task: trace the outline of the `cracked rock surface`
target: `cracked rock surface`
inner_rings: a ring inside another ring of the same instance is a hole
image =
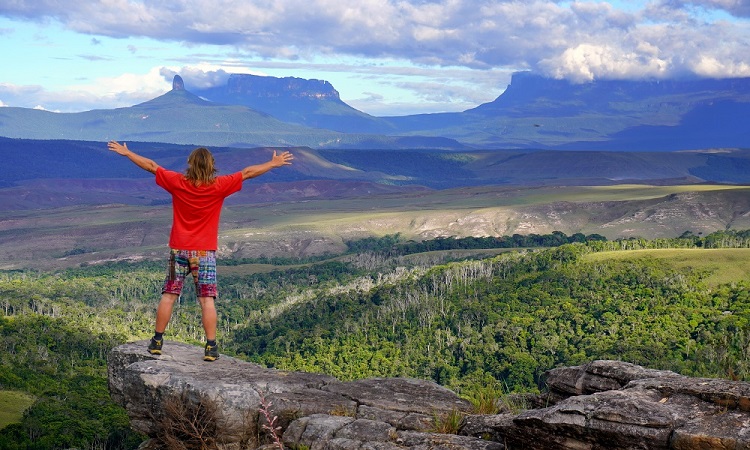
[[[527,410],[491,415],[474,415],[471,403],[433,382],[406,378],[376,378],[344,382],[327,375],[270,369],[222,355],[217,362],[202,362],[203,348],[165,341],[164,355],[154,356],[146,353],[147,340],[117,346],[108,357],[109,386],[112,399],[127,410],[133,428],[151,437],[141,449],[163,448],[165,417],[177,400],[186,421],[211,411],[211,426],[202,438],[222,450],[272,448],[273,435],[263,426],[269,424],[262,411],[275,418],[276,434],[288,449],[333,450],[450,449],[487,450],[518,449],[533,450],[556,449],[602,450],[607,449],[750,450],[750,383],[716,379],[693,378],[618,361],[596,361],[580,366],[548,370],[543,395],[520,397]],[[451,415],[461,417],[454,434],[436,433],[436,417],[445,420]]]
[[[270,369],[222,355],[218,360],[210,363],[202,361],[203,349],[182,343],[164,342],[164,355],[156,356],[146,353],[147,340],[122,345],[112,350],[108,359],[109,385],[113,400],[127,409],[133,428],[153,438],[158,437],[161,424],[158,419],[167,399],[174,398],[196,402],[209,400],[218,405],[220,431],[216,439],[222,448],[255,448],[269,441],[270,435],[262,427],[266,420],[260,412],[262,398],[270,405],[271,417],[277,416],[277,426],[285,444],[291,447],[307,446],[312,449],[406,448],[503,449],[502,445],[473,437],[430,433],[436,417],[454,412],[471,413],[472,405],[449,390],[429,381],[404,378],[378,378],[344,382],[326,375]]]

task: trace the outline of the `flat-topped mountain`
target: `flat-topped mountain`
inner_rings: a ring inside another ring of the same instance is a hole
[[[395,131],[390,123],[384,120],[354,109],[340,99],[339,93],[329,82],[322,80],[287,77],[281,78],[243,74],[232,74],[225,85],[195,90],[196,95],[219,103],[243,105],[271,115],[283,121],[318,128],[328,129],[346,133],[363,133],[390,134]]]
[[[234,74],[225,85],[192,91],[177,75],[172,90],[152,100],[132,107],[62,114],[25,108],[0,108],[0,136],[33,139],[63,139],[105,141],[111,139],[213,146],[305,146],[313,148],[384,149],[566,149],[616,151],[655,151],[750,147],[750,131],[746,119],[750,112],[750,78],[653,81],[599,80],[581,85],[522,72],[514,75],[508,88],[493,101],[462,112],[427,114],[393,117],[375,117],[354,109],[340,99],[338,91],[327,81]]]
[[[110,110],[95,110],[77,113],[56,113],[34,109],[9,107],[0,109],[0,137],[48,140],[53,139],[66,139],[90,141],[119,140],[194,145],[247,147],[274,146],[280,147],[303,146],[314,148],[423,148],[456,149],[465,147],[454,140],[440,137],[396,136],[359,133],[347,133],[284,122],[267,113],[241,105],[220,103],[207,100],[185,89],[182,79],[177,76],[173,82],[173,89],[154,99],[129,107]]]
[[[366,133],[447,137],[473,147],[486,148],[545,148],[613,150],[627,151],[642,150],[656,151],[720,147],[750,147],[750,140],[744,118],[750,110],[750,78],[669,80],[603,80],[582,84],[546,78],[526,71],[513,74],[511,83],[495,100],[462,112],[413,115],[396,117],[373,117],[346,105],[331,84],[324,81],[239,75],[232,75],[226,85],[195,91],[198,95],[216,102],[245,105],[291,123],[320,127],[347,133]]]
[[[484,148],[543,148],[588,150],[649,151],[683,150],[718,147],[750,147],[750,130],[747,126],[747,118],[750,111],[750,78],[677,80],[659,81],[602,80],[581,84],[546,78],[527,72],[513,74],[511,84],[496,100],[460,113],[430,114],[388,118],[399,134],[439,135]]]

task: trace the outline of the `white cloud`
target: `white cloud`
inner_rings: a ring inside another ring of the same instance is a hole
[[[72,112],[96,109],[107,109],[130,106],[147,101],[164,94],[172,88],[172,80],[175,74],[180,74],[185,82],[187,89],[207,87],[225,83],[229,73],[223,66],[207,64],[199,64],[194,66],[172,67],[155,67],[143,74],[127,73],[114,77],[103,77],[86,84],[72,85],[56,91],[49,91],[40,86],[20,86],[0,82],[0,94],[9,105],[55,111]],[[231,67],[231,73],[254,73],[250,69],[239,67]]]
[[[555,78],[564,78],[580,83],[592,81],[597,78],[615,79],[654,78],[664,78],[668,73],[669,62],[661,59],[654,54],[653,48],[649,48],[644,52],[639,53],[610,45],[582,44],[574,48],[567,49],[559,57],[539,62],[540,66],[544,68]]]
[[[729,76],[734,77],[750,77],[750,64],[744,61],[734,62],[720,61],[716,58],[710,55],[702,55],[693,65],[693,71],[697,74],[704,77],[720,78]]]
[[[161,73],[162,68],[152,68],[149,72],[142,74],[127,73],[114,77],[105,77],[97,79],[92,83],[83,85],[70,86],[71,90],[88,93],[99,96],[106,96],[115,97],[119,95],[126,94],[138,97],[142,96],[149,98],[162,94],[171,88],[171,81],[166,81]]]
[[[149,72],[94,79],[86,85],[68,86],[60,92],[27,92],[29,104],[64,109],[62,100],[78,98],[82,105],[101,107],[126,106],[153,98],[171,88],[171,78],[179,72],[189,90],[224,84],[230,73],[264,74],[257,69],[276,67],[298,68],[319,78],[332,73],[376,78],[378,82],[351,95],[352,101],[373,106],[366,111],[373,113],[377,100],[366,95],[381,83],[409,92],[411,98],[403,104],[416,104],[420,99],[430,106],[460,108],[469,103],[489,101],[502,91],[509,71],[531,69],[556,77],[582,82],[599,78],[665,78],[692,75],[716,77],[750,76],[750,16],[750,2],[743,0],[655,0],[634,2],[626,9],[616,6],[624,2],[529,0],[363,0],[351,3],[338,0],[256,0],[247,3],[230,0],[173,0],[165,3],[124,0],[69,2],[42,0],[0,3],[0,16],[60,22],[67,29],[89,34],[97,49],[82,54],[89,60],[107,57],[105,36],[120,38],[151,38],[167,45],[196,46],[205,54],[216,48],[215,56],[200,54],[189,59],[156,62]],[[127,53],[146,58],[147,40],[124,44]],[[361,67],[337,62],[355,59],[368,63]],[[8,96],[0,86],[4,101],[12,105],[19,96]],[[378,67],[379,62],[396,60],[397,64]],[[384,98],[381,102],[393,104],[402,101]],[[333,83],[340,92],[345,87]]]
[[[722,10],[737,17],[750,17],[750,3],[746,0],[688,0],[684,1],[674,0],[667,1],[661,0],[665,3],[672,5],[672,7],[683,7],[689,5],[706,9],[707,10],[713,10],[715,9]]]
[[[150,98],[135,97],[133,93],[121,92],[103,92],[91,86],[65,89],[57,91],[50,91],[38,86],[21,86],[4,83],[0,85],[0,95],[7,106],[30,108],[61,112],[72,112],[95,109],[105,109],[123,106],[130,106]]]
[[[41,105],[38,105],[34,107],[31,109],[45,111],[55,112],[56,111],[51,111],[48,109]]]
[[[738,0],[664,0],[651,3],[641,11],[624,11],[604,2],[574,1],[569,4],[546,0],[515,1],[507,0],[482,1],[479,5],[473,0],[361,0],[357,2],[342,2],[338,0],[257,0],[251,3],[228,0],[175,0],[168,2],[106,1],[63,3],[47,0],[34,2],[14,2],[0,7],[0,15],[18,15],[32,18],[53,17],[78,32],[115,37],[144,36],[159,40],[234,46],[251,56],[309,60],[312,55],[336,53],[377,58],[387,56],[417,63],[485,68],[494,67],[542,68],[551,73],[574,76],[627,76],[664,70],[674,73],[678,68],[663,69],[661,65],[673,61],[694,61],[679,68],[698,67],[701,58],[668,40],[683,39],[687,42],[705,41],[710,52],[728,44],[750,61],[750,43],[746,24],[729,23],[696,25],[695,8],[720,9],[739,16],[750,16],[750,2]],[[663,39],[645,40],[654,19],[679,33],[667,32]],[[620,47],[604,53],[581,51],[589,46],[600,49],[607,45]],[[575,71],[568,64],[581,58],[588,65]],[[641,53],[649,46],[661,49],[659,56]],[[722,41],[712,33],[719,28],[725,29]],[[610,57],[625,57],[621,63],[607,62]],[[736,62],[718,61],[728,68]]]
[[[160,69],[160,74],[171,83],[175,75],[180,75],[185,83],[186,90],[197,89],[202,89],[217,86],[225,85],[228,79],[231,74],[249,74],[263,76],[265,73],[245,67],[236,63],[229,65],[220,65],[209,63],[200,63],[200,64],[189,66],[184,66],[180,68],[166,67]]]

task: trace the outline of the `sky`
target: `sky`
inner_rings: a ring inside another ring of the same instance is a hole
[[[79,2],[4,0],[0,3],[1,66],[0,71],[0,106],[36,108],[63,113],[131,106],[169,92],[174,74],[182,75],[187,90],[225,84],[230,73],[329,80],[346,103],[375,117],[465,110],[496,99],[506,89],[514,72],[527,71],[580,84],[600,79],[660,79],[750,77],[750,0],[519,1],[503,0],[238,0],[111,0]]]

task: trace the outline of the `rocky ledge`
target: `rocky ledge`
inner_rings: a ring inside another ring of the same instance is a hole
[[[546,374],[545,394],[522,399],[531,410],[493,415],[475,415],[471,404],[450,391],[430,381],[401,378],[377,378],[345,382],[326,375],[274,370],[225,356],[212,363],[202,362],[202,348],[166,341],[162,357],[147,354],[145,341],[120,345],[109,354],[108,366],[111,397],[128,411],[132,427],[150,438],[141,448],[170,448],[178,440],[183,447],[231,449],[280,448],[320,450],[459,449],[750,449],[750,383],[684,377],[673,372],[653,370],[618,361],[595,361],[582,366],[553,369]],[[455,434],[446,434],[441,425],[454,425]]]

